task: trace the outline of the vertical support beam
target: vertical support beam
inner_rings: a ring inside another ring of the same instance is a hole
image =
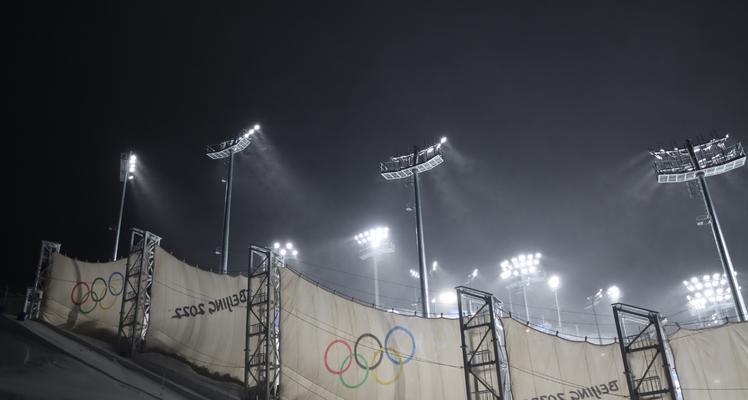
[[[690,139],[687,143],[688,151],[699,181],[706,209],[709,215],[711,228],[720,258],[722,266],[730,287],[737,315],[739,321],[748,321],[748,311],[736,280],[735,271],[729,253],[719,222],[704,175]]]
[[[263,400],[273,400],[279,397],[280,372],[279,326],[280,318],[280,278],[279,263],[283,262],[268,249],[257,246],[250,246],[250,262],[248,270],[248,295],[246,324],[244,384],[247,395],[254,395]]]
[[[228,251],[229,243],[229,236],[232,192],[233,171],[234,159],[234,152],[232,148],[229,152],[229,161],[227,181],[226,185],[225,204],[224,210],[223,233],[222,243],[221,264],[221,274],[227,274],[227,270],[229,250]]]
[[[671,363],[671,352],[662,328],[660,314],[655,311],[619,303],[612,305],[620,349],[630,398],[634,400],[657,398],[676,400],[682,400],[682,394],[678,383],[677,374]],[[633,371],[631,360],[638,352],[644,355],[638,355],[639,360],[649,360],[643,371]],[[638,328],[630,336],[626,331],[624,320],[628,320]],[[665,386],[661,385],[664,380]]]
[[[155,251],[161,240],[160,236],[132,227],[130,248],[124,273],[124,282],[118,328],[117,349],[120,354],[127,356],[131,356],[139,350],[145,338],[150,320],[150,285],[155,263]]]
[[[120,178],[123,182],[120,206],[117,225],[115,237],[114,249],[113,250],[112,261],[116,261],[118,253],[118,248],[120,236],[125,200],[127,186],[129,175],[128,166],[127,164],[132,153],[122,153],[120,163]]]
[[[502,365],[507,366],[507,357],[502,345],[503,340],[498,335],[497,326],[501,327],[501,320],[498,314],[499,308],[494,305],[500,302],[490,293],[458,285],[457,290],[463,360],[466,391],[466,399],[483,400],[507,400],[510,386],[509,380],[509,374],[504,374]]]
[[[426,265],[425,247],[424,240],[422,216],[421,203],[421,196],[417,170],[413,170],[414,191],[416,218],[417,241],[419,262],[420,285],[422,304],[422,312],[424,317],[428,318],[430,314],[430,305],[428,287],[428,271]],[[413,157],[414,159],[414,165],[417,164],[418,148],[414,147]]]
[[[25,310],[31,319],[38,319],[45,289],[46,291],[48,270],[52,263],[52,253],[59,253],[61,248],[61,244],[49,241],[41,241],[40,252],[35,275],[34,285],[32,290],[27,296],[26,304],[29,304],[29,309]],[[7,287],[6,294],[7,296]]]

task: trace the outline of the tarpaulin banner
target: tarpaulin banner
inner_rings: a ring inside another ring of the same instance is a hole
[[[53,252],[51,265],[49,269],[40,312],[41,319],[53,325],[95,336],[113,337],[117,335],[125,271],[127,259],[124,258],[114,262],[98,263],[90,263],[76,260]]]
[[[307,280],[291,270],[284,268],[281,272],[281,379],[280,390],[281,398],[287,400],[318,399],[407,399],[452,400],[465,398],[465,384],[463,372],[459,321],[447,319],[428,319],[383,311],[339,296]]]
[[[684,398],[688,400],[743,400],[748,399],[748,323],[734,323],[715,328],[711,328],[699,330],[679,330],[668,339],[675,359],[675,364]]]
[[[619,344],[598,345],[568,340],[536,330],[510,318],[501,318],[504,326],[511,381],[511,390],[514,400],[563,400],[596,399],[610,400],[628,398],[628,393]]]
[[[155,255],[155,263],[152,286],[150,323],[146,337],[146,348],[174,354],[213,373],[230,376],[242,380],[244,376],[244,354],[246,331],[247,278],[213,273],[193,267],[177,259],[158,246]]]

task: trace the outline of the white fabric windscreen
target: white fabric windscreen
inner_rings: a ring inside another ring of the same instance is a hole
[[[504,326],[513,400],[560,400],[599,399],[608,400],[628,398],[628,393],[619,344],[597,345],[585,342],[571,341],[538,331],[510,318],[501,318]]]
[[[117,335],[126,263],[126,257],[115,262],[91,263],[76,260],[57,253],[52,253],[52,266],[48,269],[47,286],[44,291],[40,315],[41,319],[53,325],[95,336],[110,338]]]
[[[669,338],[669,343],[675,359],[675,364],[684,398],[688,400],[748,400],[748,323],[733,323],[716,328],[697,330],[687,330],[681,329]]]
[[[156,251],[154,274],[152,288],[152,300],[150,320],[146,338],[146,348],[174,354],[212,373],[227,375],[240,380],[244,379],[244,360],[247,289],[247,277],[217,274],[193,267],[177,259],[159,247]]]
[[[346,299],[316,285],[288,269],[281,269],[281,320],[280,324],[281,350],[281,398],[287,400],[349,399],[354,400],[383,399],[407,399],[452,400],[465,398],[465,390],[459,321],[447,319],[428,319],[387,312]]]

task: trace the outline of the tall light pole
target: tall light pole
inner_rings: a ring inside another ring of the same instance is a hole
[[[380,173],[387,180],[398,180],[413,177],[416,220],[416,230],[420,277],[422,313],[427,319],[430,313],[428,286],[428,279],[424,241],[421,205],[421,196],[418,175],[434,168],[443,162],[442,151],[443,144],[448,140],[443,136],[439,142],[422,150],[418,146],[414,146],[412,153],[400,156],[392,157],[387,161],[380,163]]]
[[[124,208],[126,191],[128,182],[134,178],[134,174],[136,170],[137,158],[131,151],[126,153],[121,153],[120,164],[120,180],[122,183],[122,190],[120,208],[115,236],[115,240],[112,258],[112,261],[116,261],[118,253],[118,247],[122,221]]]
[[[598,336],[599,344],[602,344],[602,340],[600,328],[596,310],[596,306],[606,295],[611,302],[616,302],[620,299],[622,295],[620,290],[617,286],[613,285],[608,288],[603,295],[603,289],[599,289],[594,295],[587,297],[587,306],[584,308],[592,309],[596,328]]]
[[[558,290],[560,286],[561,281],[558,275],[553,275],[548,279],[548,283],[549,287],[553,290],[554,294],[558,320],[558,325],[559,331],[562,327],[560,308],[558,298]]]
[[[354,236],[354,237],[360,248],[359,256],[361,260],[372,259],[374,278],[374,302],[375,306],[381,306],[380,299],[378,272],[378,259],[381,255],[394,252],[395,248],[389,237],[389,227],[378,227],[363,232]]]
[[[729,285],[739,321],[748,321],[748,312],[736,279],[735,272],[705,177],[722,174],[742,166],[746,164],[746,154],[740,142],[732,144],[728,143],[729,133],[724,136],[694,145],[690,140],[686,141],[685,147],[669,150],[649,151],[655,158],[654,166],[659,183],[676,183],[698,181],[701,195],[708,213],[709,221],[725,276]]]
[[[527,321],[530,321],[529,307],[527,299],[527,288],[534,283],[543,282],[545,278],[540,264],[542,256],[541,252],[532,254],[521,254],[508,260],[502,261],[500,265],[501,269],[500,278],[509,283],[505,286],[511,295],[511,291],[517,288],[521,288],[523,296]]]
[[[251,129],[237,137],[212,145],[208,145],[206,155],[212,159],[221,159],[228,158],[228,172],[225,195],[225,200],[223,222],[223,231],[220,269],[222,274],[226,274],[228,269],[228,261],[229,231],[231,207],[232,185],[234,158],[234,154],[241,152],[249,146],[251,142],[251,136],[260,130],[260,125],[255,125]]]

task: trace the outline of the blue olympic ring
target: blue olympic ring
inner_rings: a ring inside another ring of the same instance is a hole
[[[386,336],[384,345],[385,353],[392,363],[398,365],[402,364],[406,364],[412,360],[415,354],[416,350],[416,341],[412,333],[406,328],[400,325],[396,325],[388,332]],[[392,356],[389,351],[389,347],[388,343],[391,336],[396,330],[400,330],[406,333],[410,338],[413,344],[411,352],[408,356],[405,361],[399,360],[395,360]]]

